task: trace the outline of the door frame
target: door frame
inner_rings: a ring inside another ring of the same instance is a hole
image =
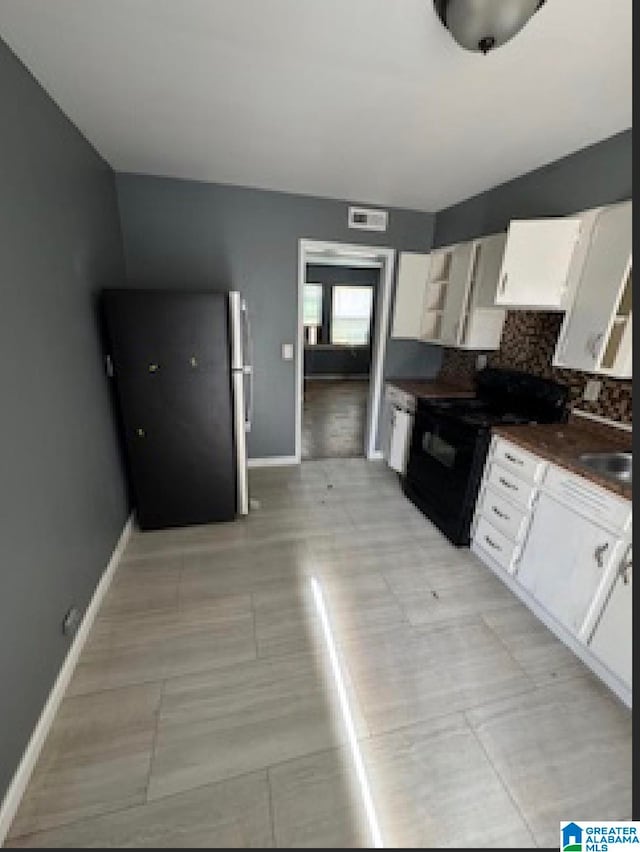
[[[383,371],[389,329],[390,309],[396,258],[396,250],[391,248],[302,238],[298,242],[298,294],[296,364],[295,429],[295,462],[302,462],[302,430],[304,363],[303,290],[306,266],[310,262],[347,266],[373,267],[381,269],[373,333],[364,455],[368,460],[382,458],[382,450],[376,450],[382,399]]]

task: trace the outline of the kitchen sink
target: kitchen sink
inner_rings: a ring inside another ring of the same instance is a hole
[[[629,452],[607,452],[603,453],[587,453],[581,454],[578,458],[579,462],[585,467],[590,469],[597,473],[612,479],[618,482],[631,485],[632,481],[632,454]]]

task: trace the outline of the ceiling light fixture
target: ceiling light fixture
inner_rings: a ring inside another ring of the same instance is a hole
[[[491,50],[504,44],[520,31],[539,8],[544,4],[545,0],[434,0],[435,9],[444,26],[448,29],[457,43],[465,49],[485,54]]]

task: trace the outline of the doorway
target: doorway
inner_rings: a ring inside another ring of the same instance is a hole
[[[299,255],[296,442],[296,461],[318,458],[355,457],[377,458],[382,455],[377,448],[379,413],[395,251],[391,249],[301,240]]]
[[[374,267],[307,263],[303,288],[303,332],[304,336],[302,454],[302,460],[363,456],[368,391],[372,349],[372,339],[379,286],[380,268]]]

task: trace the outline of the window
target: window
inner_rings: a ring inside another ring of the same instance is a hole
[[[364,345],[369,344],[373,297],[373,288],[368,286],[333,286],[331,328],[331,344]]]
[[[305,283],[303,293],[303,323],[305,327],[314,326],[321,326],[322,322],[322,308],[323,286],[320,284],[313,284]]]

